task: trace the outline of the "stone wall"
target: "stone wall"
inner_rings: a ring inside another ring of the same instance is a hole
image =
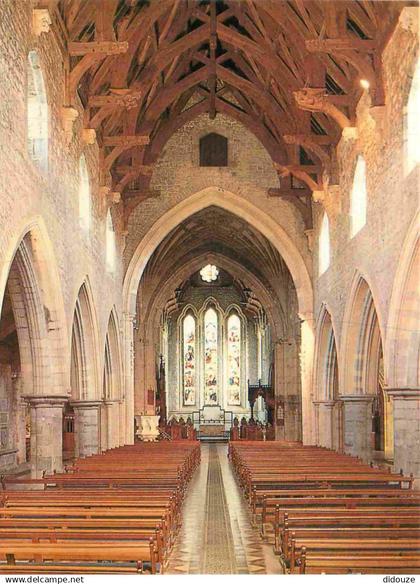
[[[91,293],[92,311],[95,329],[98,374],[97,378],[102,384],[105,337],[111,310],[115,305],[118,318],[121,318],[122,263],[120,259],[123,246],[121,210],[113,206],[112,214],[116,236],[117,257],[116,270],[112,273],[106,269],[105,245],[107,202],[99,193],[98,176],[98,148],[96,143],[87,146],[82,139],[82,124],[83,112],[80,102],[75,103],[78,113],[71,141],[68,146],[62,115],[62,108],[67,105],[64,100],[64,58],[53,30],[36,37],[32,31],[32,3],[25,0],[3,0],[0,5],[0,166],[2,170],[0,174],[0,307],[12,259],[16,250],[26,231],[37,232],[39,248],[48,260],[37,266],[45,279],[51,285],[58,304],[64,308],[54,325],[59,328],[65,341],[62,346],[50,349],[61,353],[56,357],[61,361],[63,375],[51,381],[53,392],[59,395],[67,395],[70,391],[70,343],[74,309],[78,292],[83,282],[87,281]],[[30,50],[38,51],[48,102],[48,169],[42,171],[27,153],[27,57]],[[91,198],[91,225],[88,233],[81,228],[79,217],[79,157],[83,153],[86,158],[90,180]],[[22,387],[22,394],[30,393],[31,387]],[[44,311],[52,310],[51,306],[37,307]],[[45,461],[44,454],[38,454]]]
[[[277,198],[268,197],[267,190],[272,187],[278,187],[278,179],[270,157],[260,142],[243,125],[219,113],[213,121],[205,114],[186,124],[172,136],[166,145],[155,167],[150,187],[160,192],[160,197],[149,199],[142,203],[133,211],[129,221],[127,242],[124,254],[125,263],[128,264],[140,240],[160,216],[191,195],[209,187],[215,187],[221,191],[226,190],[242,197],[270,215],[286,232],[302,254],[309,270],[311,261],[302,218],[292,204]],[[228,150],[229,162],[227,167],[199,167],[199,139],[211,132],[216,132],[228,138]]]
[[[371,290],[378,319],[385,356],[385,387],[388,383],[392,364],[385,350],[391,336],[396,332],[389,329],[391,299],[406,238],[418,209],[419,199],[419,165],[408,174],[405,158],[405,108],[418,53],[418,40],[414,31],[406,29],[399,24],[384,51],[383,60],[386,100],[384,107],[372,108],[368,91],[363,93],[357,108],[357,136],[353,139],[342,138],[338,146],[339,184],[330,188],[322,202],[313,204],[314,216],[314,242],[313,265],[315,302],[314,307],[315,318],[322,316],[322,309],[325,305],[331,315],[337,347],[339,372],[339,393],[351,395],[356,392],[344,370],[355,356],[346,354],[347,342],[352,331],[351,323],[347,322],[356,282],[362,276]],[[352,238],[350,231],[350,198],[356,161],[358,154],[362,154],[366,162],[367,194],[367,220],[365,226]],[[361,435],[356,425],[371,425],[371,413],[365,409],[362,416],[352,404],[346,407],[348,425],[344,430],[345,449],[369,459],[370,447],[365,437],[363,445],[357,443]],[[319,233],[324,210],[328,213],[330,230],[331,258],[330,267],[319,277]],[[401,444],[399,437],[395,436],[395,442]],[[410,441],[405,439],[405,444],[409,447]],[[406,465],[404,470],[409,471],[411,467]],[[369,435],[369,428],[363,435]]]
[[[64,69],[63,56],[52,31],[36,37],[31,32],[32,13],[31,3],[24,0],[3,0],[0,7],[0,141],[0,162],[2,170],[0,177],[0,299],[4,293],[3,284],[9,268],[5,263],[8,251],[18,246],[20,234],[32,220],[44,223],[54,253],[60,279],[61,291],[65,308],[66,322],[60,323],[70,339],[74,306],[78,291],[84,280],[88,279],[92,292],[101,350],[103,346],[109,316],[112,306],[121,307],[121,262],[117,262],[116,272],[112,274],[105,269],[105,223],[107,208],[106,201],[100,196],[98,186],[98,149],[96,144],[86,146],[81,139],[82,121],[82,107],[77,105],[79,115],[74,126],[74,137],[67,149],[60,108],[64,107]],[[48,171],[41,172],[27,154],[26,120],[27,54],[34,49],[39,53],[48,101],[49,117],[49,148]],[[88,234],[80,228],[78,205],[79,174],[78,169],[79,157],[83,153],[87,159],[91,190],[91,228]],[[117,256],[122,253],[121,218],[116,207],[112,212],[117,238]],[[69,387],[61,387],[56,392],[66,392]]]

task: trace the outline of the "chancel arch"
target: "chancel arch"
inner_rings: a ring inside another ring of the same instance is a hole
[[[287,233],[267,214],[249,201],[229,191],[209,187],[189,197],[164,214],[154,223],[153,227],[140,241],[130,261],[124,281],[123,297],[127,321],[125,340],[125,360],[129,363],[131,359],[130,354],[131,341],[133,332],[128,319],[134,319],[138,310],[137,297],[140,282],[150,257],[167,235],[190,217],[199,212],[212,207],[218,208],[246,222],[264,236],[283,259],[290,272],[297,299],[297,310],[301,319],[301,336],[305,349],[301,357],[299,376],[299,382],[302,386],[302,410],[309,415],[303,426],[305,440],[309,440],[312,432],[312,419],[309,413],[310,407],[310,390],[313,352],[312,291],[312,287],[305,262],[298,248]],[[134,395],[134,383],[127,377],[127,392]],[[149,385],[153,382],[149,375],[144,377],[144,384]],[[128,408],[134,408],[134,402],[128,398]]]
[[[293,366],[284,373],[291,381],[279,385],[279,391],[287,391],[286,410],[294,420],[286,431],[299,436],[301,399],[299,367],[300,322],[298,318],[298,303],[291,276],[282,258],[266,238],[242,219],[216,206],[210,206],[194,214],[169,233],[153,254],[142,277],[137,298],[137,325],[135,349],[136,410],[140,413],[147,405],[145,397],[154,385],[157,354],[163,354],[166,368],[165,378],[168,385],[167,414],[185,418],[204,406],[219,406],[239,417],[250,416],[247,384],[274,384],[270,371],[275,359],[279,360],[278,374],[282,377],[282,363],[290,361]],[[255,409],[255,416],[264,416],[264,403],[260,400]],[[212,339],[206,338],[206,329],[216,331]],[[185,344],[184,339],[190,339],[194,331],[194,342]],[[278,340],[280,346],[274,351],[274,345]],[[187,373],[188,387],[183,381]],[[185,390],[188,398],[185,404]]]

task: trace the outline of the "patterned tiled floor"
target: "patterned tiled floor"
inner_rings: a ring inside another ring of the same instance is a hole
[[[167,573],[178,574],[282,574],[278,560],[274,555],[270,547],[262,542],[257,531],[252,528],[248,508],[237,485],[227,458],[227,447],[223,444],[202,445],[201,464],[189,487],[183,510],[183,522],[169,560]]]

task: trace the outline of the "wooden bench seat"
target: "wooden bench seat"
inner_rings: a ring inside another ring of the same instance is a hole
[[[304,497],[284,498],[280,497],[270,498],[266,497],[263,499],[261,507],[255,509],[254,520],[260,517],[263,530],[265,524],[274,521],[278,512],[302,508],[333,508],[350,509],[371,508],[371,507],[388,509],[397,508],[411,508],[418,509],[420,505],[420,495],[417,497],[401,498],[397,497],[336,497]]]
[[[420,494],[413,491],[413,476],[407,477],[365,465],[360,460],[325,449],[294,444],[290,446],[274,442],[255,445],[235,442],[229,446],[229,457],[233,465],[237,479],[251,505],[254,524],[260,519],[263,533],[270,536],[285,568],[295,573],[417,573],[420,560]]]
[[[289,548],[285,557],[291,573],[298,573],[302,557],[303,549],[305,554],[309,551],[311,553],[323,553],[327,554],[331,557],[336,556],[342,556],[344,551],[360,556],[371,556],[374,552],[379,558],[383,552],[386,554],[391,553],[394,555],[416,557],[420,558],[420,540],[406,539],[399,539],[395,542],[390,538],[385,539],[373,538],[364,539],[359,536],[344,539],[326,538],[321,539],[296,536],[291,540]]]
[[[65,563],[66,562],[55,563],[50,561],[39,563],[31,561],[20,561],[13,564],[0,563],[0,574],[87,574],[105,574],[109,575],[124,574],[140,574],[144,571],[143,566],[133,562],[118,562],[95,564],[85,564],[77,562]]]
[[[389,552],[378,554],[375,553],[370,556],[362,556],[358,554],[353,555],[349,553],[334,556],[305,550],[302,556],[299,573],[304,574],[317,574],[321,573],[330,574],[348,574],[352,573],[381,574],[418,574],[420,570],[420,557],[417,555],[406,555],[402,557],[399,553],[393,554]]]
[[[104,542],[96,543],[88,542],[76,543],[69,541],[60,541],[60,543],[28,543],[10,540],[6,542],[0,542],[0,562],[14,562],[22,560],[42,561],[46,560],[57,561],[94,562],[105,561],[110,562],[115,561],[119,562],[124,561],[134,562],[140,567],[147,563],[150,567],[152,573],[156,573],[156,551],[153,542],[134,542],[120,543],[112,542],[108,543]]]
[[[166,560],[180,524],[180,510],[186,487],[200,460],[200,448],[191,442],[181,447],[176,443],[161,445],[147,444],[127,446],[102,455],[95,455],[76,462],[72,469],[39,479],[2,478],[2,491],[0,497],[0,573],[10,573],[12,569],[18,572],[22,568],[27,573],[43,573],[47,565],[60,573],[115,573],[137,573],[146,567],[152,573],[163,572]]]

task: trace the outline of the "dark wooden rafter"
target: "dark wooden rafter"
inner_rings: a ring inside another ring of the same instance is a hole
[[[111,0],[60,0],[56,9],[64,28],[70,66],[66,99],[68,106],[73,103],[78,89],[82,87],[86,111],[83,119],[85,127],[96,130],[102,154],[102,175],[112,174],[112,191],[121,193],[123,202],[130,209],[148,196],[129,186],[137,182],[149,194],[150,174],[167,140],[187,121],[207,112],[212,119],[219,113],[232,117],[244,125],[262,142],[276,165],[280,178],[293,176],[312,190],[322,189],[322,176],[329,173],[335,159],[334,149],[343,129],[353,125],[357,101],[361,93],[360,78],[369,82],[373,106],[383,103],[384,96],[380,56],[403,7],[410,4],[410,0],[395,3],[343,0],[336,2],[320,0],[209,0],[200,3],[189,0],[155,0],[145,3]],[[302,210],[306,203],[302,193],[297,197],[281,187],[282,196],[299,201],[296,205]],[[314,164],[300,164],[299,157],[303,148]]]

